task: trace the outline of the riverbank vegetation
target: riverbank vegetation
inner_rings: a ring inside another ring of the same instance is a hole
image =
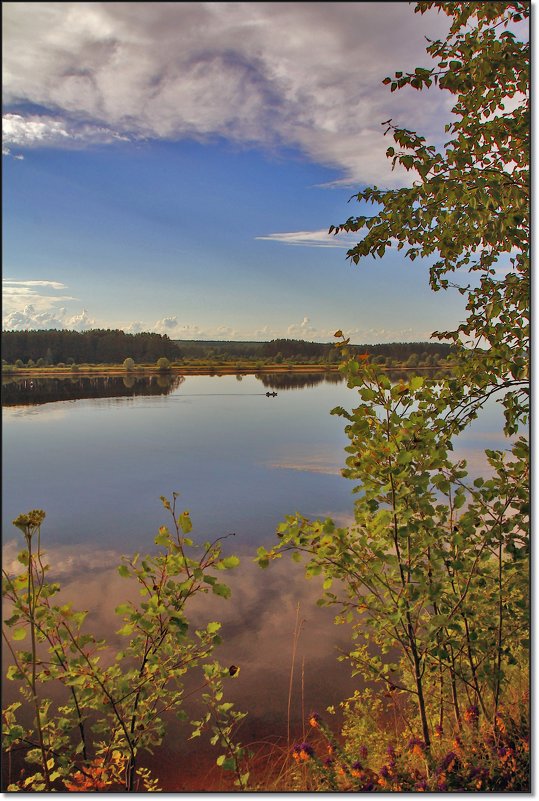
[[[127,558],[120,573],[140,585],[142,601],[118,606],[125,646],[108,666],[99,659],[103,645],[83,629],[84,614],[54,601],[58,586],[47,583],[40,545],[41,511],[21,516],[15,522],[25,536],[19,576],[4,575],[4,592],[10,607],[5,640],[12,659],[7,678],[21,683],[21,700],[5,710],[4,748],[25,752],[27,773],[10,778],[12,790],[156,788],[155,781],[138,763],[140,749],[159,746],[163,739],[162,712],[171,705],[181,709],[184,675],[193,664],[203,669],[203,716],[194,722],[194,733],[210,728],[213,743],[222,747],[217,763],[230,771],[238,789],[313,791],[458,791],[521,792],[530,790],[529,717],[529,456],[527,435],[529,335],[529,174],[528,43],[517,38],[518,23],[530,16],[528,3],[429,2],[416,5],[420,14],[435,9],[451,18],[446,40],[429,42],[427,49],[437,65],[386,78],[389,89],[438,87],[454,96],[448,143],[439,149],[414,132],[386,122],[386,132],[394,139],[387,156],[413,172],[413,186],[391,190],[367,188],[355,195],[363,207],[374,204],[373,215],[353,217],[332,230],[356,232],[361,241],[347,253],[354,264],[367,256],[382,257],[389,247],[405,248],[409,258],[434,257],[429,280],[434,291],[450,290],[464,273],[458,289],[466,298],[466,319],[454,330],[434,335],[452,343],[452,372],[443,379],[417,375],[393,384],[371,355],[357,351],[340,331],[336,332],[340,368],[351,390],[350,407],[333,410],[344,419],[349,440],[344,475],[355,484],[354,522],[348,526],[292,515],[279,526],[276,543],[259,549],[256,560],[263,569],[286,554],[304,563],[306,575],[323,579],[320,603],[336,610],[336,623],[350,623],[354,634],[344,658],[367,688],[343,701],[344,725],[334,732],[331,709],[310,711],[305,736],[280,756],[268,756],[266,770],[249,770],[251,756],[235,739],[235,727],[241,716],[224,698],[224,684],[237,673],[237,666],[222,667],[212,660],[219,624],[212,620],[193,634],[188,627],[188,602],[193,593],[229,594],[215,572],[236,567],[236,557],[222,558],[218,543],[207,543],[197,557],[191,555],[190,519],[163,498],[174,525],[158,532],[156,556]],[[466,460],[453,458],[454,441],[478,416],[490,397],[503,407],[506,448],[485,450],[489,471],[483,476],[470,475]],[[45,691],[52,679],[66,687],[63,705],[53,709]],[[31,726],[18,721],[22,704],[34,712]]]
[[[83,332],[46,330],[42,331],[7,331],[2,334],[3,372],[28,371],[102,370],[106,371],[171,369],[194,373],[220,369],[227,372],[293,368],[338,369],[339,356],[332,343],[319,343],[290,339],[278,339],[267,342],[246,342],[172,341],[168,337],[155,334],[126,334],[122,331],[94,330]],[[368,354],[375,363],[389,367],[435,367],[447,365],[451,360],[451,345],[447,343],[419,342],[353,345],[351,349],[360,354]]]

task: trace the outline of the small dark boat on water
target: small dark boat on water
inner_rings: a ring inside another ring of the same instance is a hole
[[[278,393],[276,392],[269,392],[269,391],[265,393],[267,397],[276,397]]]

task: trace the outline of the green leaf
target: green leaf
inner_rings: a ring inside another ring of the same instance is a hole
[[[20,679],[24,678],[24,675],[21,673],[16,665],[10,665],[7,669],[6,674],[6,678],[11,681],[13,680]]]
[[[134,626],[132,623],[128,623],[116,632],[122,636],[128,636],[132,634],[134,630]]]
[[[192,524],[189,511],[185,511],[178,517],[178,522],[181,528],[183,533],[185,534],[189,533],[192,529]]]
[[[27,634],[27,630],[24,628],[20,628],[13,630],[12,635],[13,640],[19,641],[25,639],[25,638]]]
[[[236,765],[235,760],[231,758],[227,758],[224,754],[216,758],[216,764],[226,770],[234,771],[236,769]]]
[[[226,557],[221,561],[223,565],[226,569],[230,569],[236,567],[240,564],[240,560],[237,556],[234,555]]]
[[[154,539],[155,545],[166,546],[170,543],[170,538],[168,529],[164,525],[159,530],[159,532]]]
[[[221,596],[225,598],[229,598],[231,594],[231,589],[226,585],[217,583],[212,586],[212,590],[215,595]]]
[[[220,630],[221,626],[221,623],[217,622],[209,622],[207,626],[207,632],[211,634],[216,632]]]

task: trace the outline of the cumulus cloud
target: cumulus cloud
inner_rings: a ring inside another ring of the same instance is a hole
[[[228,325],[221,325],[213,327],[202,327],[196,324],[183,322],[175,315],[170,315],[156,321],[150,328],[139,329],[167,335],[171,338],[175,339],[200,340],[220,340],[224,341],[228,340],[253,339],[253,332],[248,332],[248,334]],[[123,328],[127,331],[133,332],[133,325],[140,326],[139,322]]]
[[[407,178],[389,171],[380,123],[392,117],[432,135],[434,124],[440,136],[451,105],[441,92],[419,93],[411,89],[392,94],[380,84],[384,77],[398,69],[428,64],[424,36],[440,37],[449,25],[444,15],[415,15],[408,3],[150,3],[9,3],[4,3],[4,98],[8,113],[4,125],[5,147],[78,146],[93,142],[111,142],[121,138],[153,138],[166,139],[224,137],[231,141],[269,147],[292,146],[318,162],[337,169],[345,180],[400,182]],[[40,114],[26,112],[31,103],[43,110]]]
[[[278,242],[284,244],[300,246],[316,247],[343,248],[348,249],[353,246],[357,242],[359,234],[356,232],[348,234],[346,233],[337,235],[329,234],[327,228],[314,231],[304,231],[268,234],[268,235],[254,237],[258,240],[264,240]]]
[[[294,338],[308,339],[319,335],[318,330],[312,326],[309,317],[305,316],[299,324],[295,323],[288,326],[287,333],[288,336]]]
[[[74,296],[63,294],[49,294],[49,290],[58,292],[68,288],[62,282],[47,280],[25,280],[3,279],[2,284],[4,315],[2,321],[3,330],[55,329],[87,330],[96,326],[96,322],[89,315],[87,310],[83,309],[79,312],[68,311],[66,307],[61,304],[78,300]]]
[[[88,312],[84,308],[79,314],[69,314],[65,308],[61,308],[48,312],[40,312],[30,303],[20,311],[11,312],[3,318],[2,324],[3,330],[23,330],[62,329],[82,331],[91,329],[96,327],[96,321],[89,316]]]

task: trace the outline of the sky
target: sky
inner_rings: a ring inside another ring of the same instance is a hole
[[[419,15],[408,2],[276,2],[4,3],[3,8],[3,330],[42,328],[120,328],[128,332],[155,331],[176,339],[267,340],[284,336],[326,342],[340,328],[356,343],[427,340],[434,330],[453,329],[464,316],[462,297],[456,292],[432,293],[428,285],[428,261],[407,262],[402,254],[390,249],[382,260],[367,259],[355,267],[345,257],[355,235],[328,236],[328,228],[362,212],[350,196],[366,186],[393,187],[409,184],[411,175],[391,169],[382,122],[389,119],[413,128],[436,144],[444,141],[443,127],[450,118],[451,94],[435,89],[421,93],[409,87],[392,94],[382,81],[397,70],[430,65],[425,38],[444,37],[448,18],[435,12]]]

